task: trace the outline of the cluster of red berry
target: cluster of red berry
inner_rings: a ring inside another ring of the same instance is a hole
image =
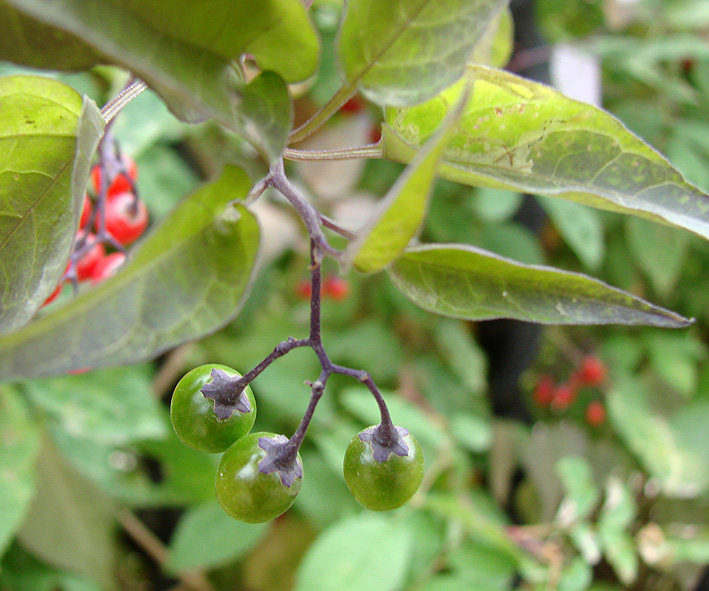
[[[57,298],[64,284],[70,281],[82,282],[90,280],[92,284],[97,284],[111,276],[126,259],[123,248],[135,242],[145,231],[149,222],[148,212],[144,202],[139,199],[135,191],[135,183],[137,176],[137,169],[135,163],[129,156],[121,154],[119,171],[112,177],[108,179],[107,186],[102,188],[102,170],[100,165],[94,166],[91,171],[91,186],[94,195],[101,195],[102,189],[106,192],[102,205],[98,200],[85,193],[78,231],[76,236],[72,258],[67,264],[64,275],[54,291],[44,302],[45,306]],[[111,251],[107,251],[107,244]]]
[[[580,388],[596,388],[604,384],[607,378],[607,368],[604,362],[596,355],[590,354],[585,356],[578,368],[571,372],[567,381],[558,384],[551,374],[542,374],[537,381],[533,393],[533,399],[540,408],[547,408],[558,414],[568,411],[577,400]],[[601,426],[606,420],[606,410],[602,400],[594,399],[587,404],[584,415],[587,424],[593,427]]]
[[[329,276],[324,279],[321,288],[321,295],[326,298],[339,302],[344,300],[348,297],[350,289],[349,282],[345,279],[338,276]],[[298,282],[295,288],[295,294],[299,299],[310,300],[312,293],[311,283],[306,280]]]

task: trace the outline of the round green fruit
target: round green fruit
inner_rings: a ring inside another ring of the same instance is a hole
[[[302,486],[302,463],[299,453],[294,465],[285,470],[275,470],[265,474],[262,470],[268,450],[287,441],[285,436],[264,432],[258,432],[249,435],[235,442],[223,455],[217,472],[215,487],[217,500],[226,513],[237,520],[248,523],[260,523],[276,518],[287,510],[292,505]]]
[[[424,475],[424,460],[421,448],[417,441],[406,429],[395,427],[400,437],[396,446],[392,446],[398,453],[379,445],[379,451],[376,455],[374,451],[377,445],[375,436],[377,425],[364,430],[354,437],[346,449],[343,468],[345,481],[356,500],[365,508],[375,511],[383,511],[397,508],[411,499],[420,486]],[[375,455],[381,456],[384,449],[384,458],[376,459]]]
[[[205,397],[201,390],[206,385],[213,381],[212,369],[222,370],[229,376],[241,377],[239,373],[226,366],[215,364],[207,364],[195,368],[186,374],[178,383],[173,393],[170,408],[171,421],[175,432],[180,440],[188,446],[200,451],[219,453],[225,450],[238,439],[249,433],[254,423],[256,415],[256,404],[251,388],[247,386],[240,396],[241,407],[245,412],[235,409],[227,419],[219,419],[214,411],[214,401]]]

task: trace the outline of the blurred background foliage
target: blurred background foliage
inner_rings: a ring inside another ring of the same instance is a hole
[[[185,448],[170,430],[166,407],[175,382],[195,364],[218,362],[246,372],[286,337],[307,334],[309,306],[302,292],[308,265],[306,235],[290,208],[272,194],[254,204],[264,231],[261,269],[248,302],[236,320],[215,335],[179,348],[150,363],[3,386],[0,390],[0,491],[21,507],[0,509],[0,587],[3,591],[196,590],[302,591],[516,589],[582,591],[706,589],[709,558],[709,372],[707,353],[709,317],[709,254],[703,241],[685,232],[567,202],[438,182],[424,236],[427,241],[471,243],[519,260],[582,271],[697,320],[690,329],[536,327],[512,322],[467,323],[427,314],[403,298],[382,275],[348,274],[345,294],[324,299],[323,339],[333,361],[370,371],[390,402],[393,419],[417,435],[427,459],[423,488],[406,507],[385,515],[361,510],[345,487],[341,471],[343,453],[354,432],[377,421],[377,407],[362,386],[333,375],[302,450],[306,478],[293,510],[270,524],[248,525],[230,520],[213,501],[216,458]],[[501,33],[495,56],[512,54],[508,68],[532,76],[549,61],[552,83],[588,102],[598,101],[659,150],[704,191],[709,190],[709,10],[705,0],[542,0],[514,3],[516,38]],[[166,215],[184,194],[229,162],[242,166],[256,179],[265,172],[247,145],[210,123],[190,127],[176,121],[154,94],[146,92],[126,107],[113,129],[122,149],[138,162],[138,187],[155,221]],[[381,160],[290,164],[290,173],[324,213],[354,229],[400,173],[402,166]],[[320,371],[313,352],[297,349],[271,366],[252,384],[260,408],[255,429],[291,434],[304,410],[310,393],[304,383]],[[316,0],[312,9],[324,43],[319,79],[294,90],[299,121],[330,97],[339,83],[330,49],[342,3],[338,0]],[[303,148],[361,145],[375,139],[382,113],[355,99]],[[110,67],[60,78],[102,104],[123,87],[128,75]],[[586,382],[577,379],[588,355],[601,360],[604,377]],[[0,74],[17,72],[17,68],[0,63]],[[324,273],[336,276],[334,263]]]

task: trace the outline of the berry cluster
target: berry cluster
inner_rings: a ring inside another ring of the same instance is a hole
[[[533,391],[533,399],[536,405],[543,409],[548,409],[557,414],[562,414],[568,411],[577,402],[579,391],[584,388],[597,388],[603,385],[607,378],[607,368],[603,361],[595,355],[589,353],[583,359],[578,367],[572,371],[565,382],[557,383],[553,376],[549,374],[542,374],[538,379]],[[584,416],[588,425],[592,427],[600,427],[606,420],[606,410],[602,401],[598,399],[592,399],[586,406]]]
[[[309,292],[311,308],[310,335],[305,339],[289,338],[276,346],[271,354],[244,376],[227,367],[219,365],[203,365],[188,372],[177,384],[170,405],[171,420],[177,437],[190,447],[212,453],[224,452],[217,471],[215,486],[217,500],[226,513],[238,520],[250,523],[264,522],[279,516],[292,505],[302,486],[303,467],[299,451],[316,406],[324,392],[327,381],[332,374],[348,375],[366,385],[379,405],[381,422],[358,433],[347,446],[343,465],[344,479],[356,500],[366,508],[377,511],[395,509],[411,499],[422,483],[424,459],[420,445],[409,431],[393,424],[384,400],[369,373],[333,364],[323,348],[320,329],[321,282],[319,253],[313,243],[311,249],[311,279]],[[291,438],[270,432],[250,433],[256,414],[256,404],[249,384],[276,359],[299,347],[311,347],[321,363],[321,373],[316,381],[307,383],[313,392],[302,420]]]
[[[174,431],[182,442],[196,450],[212,453],[224,452],[217,470],[215,488],[217,500],[228,515],[249,524],[271,520],[284,512],[292,505],[302,486],[303,464],[297,447],[283,435],[267,432],[249,433],[256,419],[256,404],[251,388],[247,385],[233,401],[226,404],[220,403],[220,394],[242,376],[228,366],[209,364],[192,369],[178,383],[171,398],[170,415]],[[377,511],[394,509],[406,503],[418,489],[423,479],[423,453],[416,439],[403,427],[394,427],[392,434],[379,425],[367,428],[355,436],[346,449],[343,468],[345,481],[356,500],[364,507]]]
[[[136,189],[137,167],[129,156],[116,152],[114,158],[109,158],[94,166],[91,171],[91,185],[84,196],[82,211],[71,257],[67,264],[63,277],[52,294],[44,301],[44,306],[55,300],[60,293],[64,284],[70,282],[76,286],[79,282],[89,281],[93,284],[100,283],[115,273],[125,260],[124,249],[138,239],[147,229],[149,218],[146,206],[139,198]]]

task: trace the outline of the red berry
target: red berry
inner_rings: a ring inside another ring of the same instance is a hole
[[[133,186],[131,181],[135,181],[137,177],[137,168],[135,162],[127,154],[121,154],[120,158],[130,180],[122,173],[117,174],[114,179],[110,179],[110,184],[107,191],[107,196],[110,198],[121,193],[133,191]],[[101,184],[101,169],[98,164],[91,169],[91,176],[94,189],[97,194],[100,192]]]
[[[607,369],[605,363],[599,358],[593,354],[589,354],[583,360],[579,369],[575,374],[579,385],[590,386],[599,386],[606,380],[607,374]]]
[[[587,424],[592,427],[599,427],[605,422],[606,416],[606,410],[604,405],[600,400],[595,400],[590,402],[586,409],[585,416]]]
[[[97,284],[113,275],[126,259],[125,253],[115,252],[107,255],[98,261],[93,270],[91,278],[92,284]]]
[[[295,294],[298,299],[309,300],[312,294],[312,287],[310,282],[306,280],[301,280],[296,284],[295,289]]]
[[[553,400],[555,393],[555,383],[553,377],[548,374],[542,374],[539,378],[533,392],[533,398],[536,404],[541,407],[547,407]]]
[[[134,195],[128,191],[114,196],[105,203],[105,229],[117,241],[124,246],[130,244],[139,238],[145,231],[148,225],[148,212],[144,203],[140,200],[136,201]]]
[[[81,281],[85,280],[91,277],[97,264],[105,255],[105,248],[102,243],[96,242],[95,235],[90,233],[87,238],[87,244],[94,244],[76,263],[76,275],[78,280]]]
[[[71,375],[76,375],[83,374],[89,372],[91,368],[78,368],[80,369],[72,370],[68,370],[64,373]]]
[[[92,202],[87,193],[85,193],[83,202],[82,211],[80,218],[79,228],[84,229],[88,223],[92,212]]]
[[[322,289],[323,295],[335,301],[342,301],[347,298],[349,291],[349,282],[341,277],[333,276],[325,279]]]
[[[356,95],[351,98],[341,107],[340,112],[348,114],[356,114],[360,112],[364,109],[366,104],[363,98],[358,95]]]
[[[555,411],[562,412],[568,409],[572,405],[576,398],[577,392],[573,384],[567,383],[558,386],[555,390],[550,405]]]

